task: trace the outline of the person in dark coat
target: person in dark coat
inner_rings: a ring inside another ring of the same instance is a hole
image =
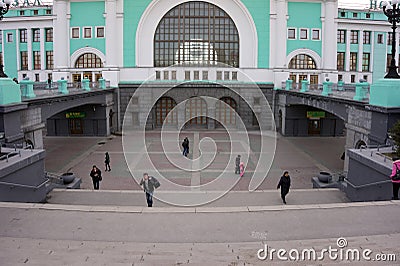
[[[105,171],[111,171],[110,164],[110,157],[108,152],[106,152],[105,155]]]
[[[140,183],[140,186],[143,186],[143,189],[145,193],[148,207],[152,207],[153,203],[153,194],[156,187],[157,189],[160,185],[160,184],[157,179],[153,177],[148,175],[148,173],[144,173],[143,176],[143,178]]]
[[[183,150],[183,155],[187,157],[187,156],[189,152],[189,141],[187,137],[186,136],[182,144]]]
[[[99,184],[102,179],[100,168],[99,170],[96,166],[97,165],[94,165],[91,172],[90,173],[91,179],[92,177],[93,185],[95,190],[99,190]]]
[[[235,160],[235,174],[240,174],[240,169],[241,157],[242,156],[238,155]]]
[[[279,182],[277,186],[277,189],[281,188],[281,197],[283,201],[284,204],[286,204],[286,200],[285,198],[288,193],[290,188],[291,182],[290,175],[289,177],[288,171],[285,171],[282,177],[281,177]]]

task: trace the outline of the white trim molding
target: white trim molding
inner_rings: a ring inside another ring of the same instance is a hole
[[[289,64],[292,58],[300,54],[305,54],[313,58],[316,64],[317,69],[315,70],[320,70],[322,65],[322,61],[320,56],[314,51],[309,49],[297,49],[288,54],[287,58],[286,59],[286,65],[289,66]]]
[[[102,52],[95,48],[89,47],[84,47],[77,50],[71,55],[70,66],[71,68],[75,68],[75,63],[78,58],[82,55],[86,53],[91,53],[96,54],[102,61],[104,67],[106,64],[106,57]]]
[[[202,0],[215,5],[222,9],[231,17],[237,28],[239,36],[239,68],[257,68],[258,64],[258,38],[255,24],[249,12],[243,3],[239,0]],[[174,6],[171,6],[171,1],[153,0],[144,12],[138,24],[136,35],[136,67],[153,67],[154,63],[154,55],[153,51],[154,43],[154,35],[159,22],[169,10],[178,5],[186,2],[189,0],[180,0],[174,1]]]

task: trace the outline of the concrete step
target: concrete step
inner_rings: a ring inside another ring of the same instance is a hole
[[[282,203],[279,190],[265,190],[256,192],[238,191],[232,191],[227,193],[223,196],[216,200],[211,201],[224,193],[216,191],[193,191],[189,192],[175,191],[156,191],[154,195],[154,202],[153,206],[158,207],[175,207],[167,202],[182,202],[181,206],[193,206],[192,202],[199,202],[199,199],[205,199],[206,204],[199,205],[206,207],[236,207],[259,206],[280,206]],[[48,196],[47,202],[51,204],[76,205],[97,206],[146,206],[145,196],[143,191],[126,191],[104,190],[97,191],[91,190],[70,190],[54,189]],[[344,194],[338,189],[295,189],[290,191],[286,198],[288,205],[307,205],[341,203],[345,203],[349,201]]]

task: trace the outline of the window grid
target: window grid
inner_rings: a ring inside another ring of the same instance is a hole
[[[314,60],[309,56],[305,54],[300,54],[291,59],[291,60],[289,64],[289,68],[292,69],[316,69],[316,65]]]
[[[392,45],[393,35],[393,33],[392,32],[388,32],[388,36],[387,45]]]
[[[40,51],[33,51],[34,67],[33,69],[36,70],[40,70],[41,68],[41,64]]]
[[[350,55],[350,71],[357,71],[357,53],[355,52],[351,52]]]
[[[74,38],[80,38],[80,32],[79,28],[72,28],[71,33],[71,37]]]
[[[84,38],[92,38],[92,28],[88,27],[86,27],[83,29],[84,33]]]
[[[307,40],[308,38],[308,30],[306,29],[300,29],[300,39],[303,40]]]
[[[296,29],[290,28],[288,30],[288,39],[296,39]]]
[[[85,53],[78,58],[75,64],[75,68],[102,68],[103,66],[101,59],[96,55],[92,53]]]
[[[364,31],[363,34],[363,44],[370,44],[371,40],[371,31]]]
[[[363,53],[362,64],[362,71],[365,72],[369,72],[370,70],[370,53]]]
[[[350,41],[351,44],[358,44],[358,31],[356,30],[351,30]]]
[[[96,37],[99,38],[104,38],[105,36],[104,27],[97,27],[96,30]]]
[[[53,42],[53,30],[52,28],[48,28],[45,30],[46,36],[46,42]]]
[[[26,43],[27,41],[27,29],[20,29],[19,31],[20,37],[19,35],[20,39],[20,43]]]
[[[40,42],[40,30],[38,29],[33,29],[32,32],[33,38],[33,42]]]
[[[46,51],[46,69],[53,69],[54,67],[53,52],[54,51]]]
[[[379,44],[383,44],[383,34],[378,34],[377,37],[377,43]]]
[[[340,71],[344,71],[345,69],[345,53],[343,52],[338,52],[337,55],[337,70]]]
[[[319,29],[313,29],[312,32],[312,40],[320,40],[320,33]]]
[[[337,43],[345,43],[346,41],[346,30],[342,30],[340,28],[337,32]]]
[[[219,62],[235,67],[239,67],[239,37],[237,29],[231,18],[222,10],[218,7],[212,4],[204,2],[193,1],[180,4],[172,9],[163,17],[158,26],[154,38],[154,67],[167,67],[175,64],[196,65],[214,65]]]
[[[21,70],[28,70],[28,56],[27,51],[23,51],[21,52],[20,52],[21,68]]]

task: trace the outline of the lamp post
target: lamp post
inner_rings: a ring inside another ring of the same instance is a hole
[[[388,17],[388,21],[392,24],[392,49],[392,54],[391,63],[389,67],[389,70],[387,74],[384,78],[391,79],[400,79],[400,77],[397,71],[396,60],[395,62],[396,54],[396,30],[397,26],[396,23],[400,23],[400,0],[391,0],[391,4],[387,1],[383,1],[382,5],[384,14]]]
[[[13,1],[14,0],[4,0],[0,2],[0,20],[2,20],[4,15],[8,12],[9,8]]]

